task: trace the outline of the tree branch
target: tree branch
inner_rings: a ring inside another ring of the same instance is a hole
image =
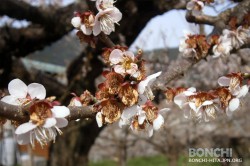
[[[29,114],[27,110],[29,109],[30,105],[25,106],[21,107],[22,106],[16,106],[8,104],[4,102],[0,101],[0,117],[6,118],[7,119],[16,121],[22,123],[29,121]],[[91,109],[90,107],[75,107],[69,106],[71,107],[68,107],[70,111],[70,115],[67,117],[66,118],[70,121],[78,119],[90,118],[94,118],[95,114]]]

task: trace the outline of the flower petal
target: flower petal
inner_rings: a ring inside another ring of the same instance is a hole
[[[69,109],[67,107],[63,106],[55,106],[50,110],[52,111],[55,118],[63,118],[69,115],[70,113]]]
[[[91,35],[92,34],[92,30],[90,28],[86,28],[86,26],[85,25],[81,25],[81,29],[84,34],[87,35]]]
[[[80,28],[81,24],[81,18],[79,17],[73,17],[71,21],[71,24],[76,28]]]
[[[114,70],[116,73],[123,74],[125,73],[125,70],[122,65],[115,65]]]
[[[159,130],[164,123],[164,119],[162,115],[158,114],[157,118],[153,121],[153,126],[154,130]]]
[[[46,90],[44,86],[40,84],[36,83],[32,83],[28,85],[28,92],[31,98],[34,99],[38,99],[42,100],[45,99],[46,95]]]
[[[96,19],[93,29],[93,33],[95,37],[96,36],[100,34],[101,32],[100,23],[101,22],[97,21],[97,18],[94,19]]]
[[[27,95],[28,89],[25,83],[19,79],[15,79],[13,80],[8,84],[8,88],[10,95],[12,95],[18,98],[25,98]]]
[[[221,86],[229,86],[230,84],[230,78],[223,76],[224,77],[220,77],[218,80],[218,84]]]
[[[17,135],[16,134],[16,139],[18,144],[23,145],[31,143],[30,142],[30,133],[28,132],[23,134]]]
[[[174,99],[174,103],[177,104],[181,109],[183,106],[186,102],[187,97],[183,94],[179,94],[175,96]]]
[[[96,119],[98,127],[102,127],[103,123],[102,113],[100,112],[99,111],[96,115]]]
[[[44,128],[49,128],[56,125],[56,119],[54,118],[47,118],[45,121],[45,123],[43,125]]]
[[[31,122],[27,122],[27,123],[22,124],[16,128],[18,129],[15,130],[15,134],[19,135],[22,134],[26,133],[32,130],[38,126],[36,125]]]
[[[114,9],[110,12],[109,16],[110,15],[115,23],[118,23],[122,18],[122,13],[119,11],[120,10],[115,7],[112,8]]]
[[[233,111],[232,112],[236,110],[236,108],[237,110],[240,104],[240,100],[237,98],[235,98],[233,99],[229,102],[229,111]]]
[[[148,136],[151,137],[152,137],[153,133],[153,127],[151,125],[147,127],[149,128],[147,129],[148,131]]]
[[[18,102],[18,101],[16,97],[9,95],[4,97],[0,100],[2,101],[9,104],[15,105],[19,105],[22,103]]]
[[[56,118],[56,125],[58,128],[62,128],[67,126],[68,124],[68,120],[64,118]]]
[[[146,96],[141,94],[140,93],[138,100],[138,105],[141,106],[139,105],[144,105],[147,101],[148,100]]]
[[[237,98],[243,97],[248,93],[249,89],[250,88],[246,85],[245,85],[243,86],[242,86],[240,90],[238,96],[237,94]]]
[[[211,101],[206,101],[202,103],[202,106],[205,106],[213,104],[213,101],[209,100]]]
[[[162,71],[158,72],[154,74],[150,75],[144,80],[140,82],[138,86],[138,90],[139,94],[143,94],[145,90],[146,86],[150,86],[156,79],[157,77],[161,75],[162,72],[160,72]]]
[[[141,111],[140,115],[138,117],[138,122],[140,125],[143,124],[145,119],[146,119],[146,115],[144,111]]]
[[[123,52],[122,51],[118,49],[114,49],[110,54],[109,59],[112,64],[117,64],[123,61]]]
[[[140,107],[136,105],[129,107],[125,109],[124,110],[121,116],[122,119],[129,119],[137,114],[138,109],[141,109],[137,107]]]

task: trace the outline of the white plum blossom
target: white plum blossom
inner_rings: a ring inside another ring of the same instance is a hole
[[[197,99],[196,99],[189,101],[189,105],[192,110],[193,112],[194,110],[195,116],[198,120],[204,120],[205,122],[209,121],[210,118],[215,119],[216,112],[218,109],[216,99],[214,100],[209,99],[201,102],[198,105],[197,103]]]
[[[138,67],[136,63],[134,63],[135,59],[133,52],[129,51],[124,51],[124,52],[118,49],[114,49],[111,53],[109,59],[111,63],[111,65],[114,65],[114,71],[117,73],[124,75],[124,74],[128,74],[132,75],[136,73],[138,71]]]
[[[82,14],[80,18],[80,16],[76,16],[72,18],[71,23],[74,27],[80,30],[86,35],[91,35],[93,31],[93,27],[94,25],[95,19],[94,15],[90,12],[86,12]]]
[[[191,113],[189,104],[188,97],[192,95],[195,95],[196,89],[194,87],[190,87],[192,88],[189,88],[185,91],[181,92],[183,93],[177,94],[174,98],[174,103],[178,105],[184,112],[184,117],[187,118],[191,117]]]
[[[150,86],[151,86],[154,81],[155,81],[157,77],[161,75],[162,72],[160,72],[162,71],[158,72],[154,74],[150,75],[140,82],[138,86],[138,90],[139,94],[144,94],[148,99],[153,100],[154,96]]]
[[[229,40],[230,40],[232,47],[237,49],[241,47],[241,46],[245,44],[245,43],[249,37],[249,29],[246,29],[241,26],[240,26],[235,30],[229,31],[231,30],[225,29],[223,31],[223,36]]]
[[[150,137],[153,135],[153,131],[159,130],[164,123],[164,119],[162,115],[160,114],[166,111],[169,111],[169,108],[165,108],[158,111],[157,114],[156,118],[153,119],[153,121],[149,119],[148,118],[147,112],[143,109],[148,106],[144,105],[139,105],[139,104],[127,108],[124,110],[121,116],[121,118],[119,122],[119,126],[121,127],[124,125],[130,125],[130,128],[134,131],[139,131],[136,124],[138,123],[138,125],[144,126],[144,130],[140,129],[141,131],[145,131],[148,132],[148,136]],[[149,122],[152,121],[151,123]],[[140,104],[142,104],[141,102]]]
[[[202,1],[198,0],[192,0],[188,2],[186,6],[187,10],[188,10],[192,11],[192,15],[197,16],[201,14],[202,14],[202,10],[204,7],[204,3]]]
[[[232,116],[232,113],[240,107],[240,102],[241,104],[240,99],[245,96],[246,96],[249,90],[249,87],[247,85],[243,85],[241,89],[237,96],[229,101],[229,104],[227,108],[226,107],[226,112],[228,116]]]
[[[226,107],[226,112],[228,116],[231,116],[233,112],[239,108],[240,104],[240,98],[244,97],[248,92],[249,90],[249,86],[247,85],[243,85],[242,87],[241,83],[240,76],[236,75],[233,75],[229,76],[224,76],[219,78],[218,81],[219,85],[221,86],[228,87],[229,91],[232,95],[233,97],[229,102],[227,109]]]
[[[224,36],[220,36],[220,38],[218,40],[218,44],[214,45],[213,48],[213,53],[214,53],[213,57],[216,58],[220,56],[226,56],[230,55],[230,52],[233,48],[231,41],[231,40]]]
[[[191,58],[196,56],[196,54],[197,54],[195,49],[189,46],[186,42],[192,34],[193,33],[186,30],[184,30],[183,33],[184,33],[184,37],[180,40],[179,48],[179,52],[182,52],[184,57]]]
[[[235,76],[231,76],[229,77],[223,76],[218,79],[218,83],[221,87],[222,86],[228,87],[229,90],[233,96],[238,96],[238,95],[242,96],[242,92],[244,94],[248,91],[248,87],[247,85],[241,86],[241,82],[240,77],[239,78],[236,74]]]
[[[37,99],[41,100],[45,99],[46,93],[46,91],[43,85],[36,83],[32,83],[27,86],[24,82],[19,79],[13,79],[8,85],[8,90],[10,94],[10,95],[4,97],[0,100],[2,101],[9,104],[16,105],[20,105],[18,106],[24,105],[35,99]]]
[[[93,34],[96,36],[100,34],[102,30],[107,36],[108,35],[113,31],[115,31],[115,24],[118,24],[122,17],[122,13],[116,7],[112,7],[104,10],[100,10],[96,16],[95,15],[95,20],[93,28]]]
[[[46,102],[45,101],[41,101],[31,106],[30,111],[30,121],[19,126],[17,128],[15,131],[17,142],[22,145],[32,143],[30,144],[34,147],[36,140],[42,146],[47,144],[47,143],[51,141],[55,141],[57,134],[57,132],[62,135],[62,131],[58,128],[62,128],[68,125],[68,121],[64,118],[70,114],[70,112],[68,108],[64,106],[52,106]]]

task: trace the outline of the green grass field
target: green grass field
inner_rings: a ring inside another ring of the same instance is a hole
[[[163,156],[153,156],[151,157],[139,157],[131,159],[128,161],[127,166],[167,166],[168,164],[168,160]],[[181,156],[183,157],[179,157],[178,162],[178,166],[221,166],[221,164],[219,163],[206,162],[200,163],[192,162],[188,162],[188,159],[189,158]],[[116,166],[119,164],[114,161],[108,160],[104,160],[106,161],[102,161],[95,163],[90,163],[90,166]]]

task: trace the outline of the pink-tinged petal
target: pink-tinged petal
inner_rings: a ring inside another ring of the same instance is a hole
[[[115,65],[114,68],[114,70],[116,73],[123,74],[125,73],[125,70],[122,65]]]
[[[100,34],[101,33],[100,22],[96,20],[94,25],[93,28],[93,32],[94,36],[96,36]],[[96,17],[95,19],[97,19]]]
[[[128,57],[132,59],[133,62],[135,57],[133,52],[129,51],[125,51],[124,54]]]
[[[98,127],[102,127],[103,123],[103,119],[101,111],[100,113],[99,111],[96,115],[96,119]]]
[[[202,106],[205,106],[213,104],[213,101],[206,101],[202,103]]]
[[[86,26],[85,25],[81,25],[81,31],[86,35],[91,35],[92,34],[92,30],[90,28],[86,28]]]
[[[58,128],[62,128],[67,126],[68,124],[68,120],[64,118],[56,118],[56,125]]]
[[[137,111],[141,108],[137,108],[140,106],[135,105],[130,107],[129,107],[123,110],[123,112],[121,116],[122,119],[129,119],[137,114]]]
[[[119,11],[120,10],[115,7],[112,8],[114,9],[110,12],[109,16],[110,15],[115,23],[118,23],[122,18],[122,13]]]
[[[9,95],[10,96],[6,96],[1,99],[1,101],[2,101],[9,104],[14,105],[19,105],[22,103],[18,102],[18,101],[16,97]]]
[[[20,127],[19,125],[15,131],[15,134],[20,135],[20,134],[24,134],[36,128],[38,126],[30,122],[26,122],[28,123],[21,124]]]
[[[179,94],[175,96],[174,99],[174,103],[177,104],[181,109],[183,106],[185,102],[186,104],[186,101],[187,97],[183,94]]]
[[[138,90],[139,94],[143,94],[145,90],[146,86],[150,86],[156,79],[157,77],[161,75],[162,72],[157,72],[157,73],[150,75],[144,80],[140,82],[138,86]]]
[[[243,86],[242,86],[240,90],[238,96],[237,94],[237,98],[243,97],[248,93],[249,89],[250,88],[246,85],[245,85]]]
[[[63,106],[54,106],[51,110],[53,114],[54,117],[57,118],[63,118],[69,115],[70,113],[69,109],[67,107]]]
[[[15,79],[13,80],[8,84],[8,88],[10,95],[12,95],[18,98],[25,98],[27,95],[28,89],[25,83],[19,79]]]
[[[158,114],[157,118],[153,121],[153,126],[154,130],[159,130],[164,123],[164,119],[162,115]]]
[[[16,139],[18,144],[23,145],[31,143],[30,142],[30,133],[28,132],[23,134],[17,135],[16,134]]]
[[[51,128],[51,127],[56,125],[56,119],[54,118],[47,118],[45,121],[45,123],[43,125],[44,128]]]
[[[32,99],[38,99],[42,100],[45,99],[46,95],[46,90],[44,86],[40,84],[36,83],[32,83],[28,85],[28,93]]]
[[[218,80],[218,84],[221,86],[229,86],[230,84],[230,78],[223,76],[224,77],[220,77]]]
[[[232,112],[236,110],[236,108],[237,110],[240,104],[240,100],[237,98],[232,99],[229,103],[229,107],[228,105],[229,108],[229,111],[233,111]]]
[[[138,117],[138,122],[140,125],[143,124],[146,118],[146,115],[144,111],[141,111],[141,112]]]
[[[117,64],[123,61],[123,52],[122,51],[118,49],[114,49],[110,54],[109,59],[112,64]]]
[[[76,28],[80,28],[81,24],[81,18],[79,17],[73,17],[71,21],[71,24]]]
[[[153,127],[151,125],[147,127],[149,128],[147,129],[148,131],[148,136],[151,137],[153,136]]]

